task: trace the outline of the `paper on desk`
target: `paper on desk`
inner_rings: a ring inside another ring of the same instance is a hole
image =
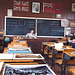
[[[0,59],[12,59],[13,58],[13,54],[5,54],[1,53],[0,55]]]
[[[55,48],[59,50],[64,50],[64,48]]]
[[[13,45],[16,46],[21,46],[22,48],[22,45]]]
[[[70,47],[66,47],[65,49],[72,49]]]
[[[52,45],[50,46],[54,46],[56,45]]]
[[[0,72],[2,68],[4,62],[0,62]]]
[[[54,43],[55,47],[56,48],[60,48],[58,49],[62,48],[63,44],[64,43]]]

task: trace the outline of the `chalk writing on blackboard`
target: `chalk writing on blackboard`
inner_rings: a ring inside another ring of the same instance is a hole
[[[6,35],[25,35],[30,32],[31,29],[34,29],[35,32],[35,25],[36,19],[31,18],[33,19],[27,18],[19,18],[13,17],[15,18],[10,17],[6,17]]]

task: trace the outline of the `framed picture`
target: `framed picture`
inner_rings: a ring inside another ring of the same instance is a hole
[[[32,5],[32,13],[40,13],[40,3],[38,2],[33,2]]]
[[[72,11],[75,11],[75,3],[72,3]]]
[[[61,18],[63,16],[60,14],[56,14],[56,18]]]

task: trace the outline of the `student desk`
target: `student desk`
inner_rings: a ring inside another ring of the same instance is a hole
[[[62,43],[66,44],[66,41],[60,40],[56,41]]]
[[[53,58],[51,68],[53,68],[54,66],[54,70],[55,72],[55,60],[57,55],[58,58],[62,58],[62,54],[65,48],[58,49],[54,48],[53,51]],[[69,48],[72,49],[74,48]],[[67,46],[66,45],[66,47],[67,47]]]
[[[8,62],[33,62],[35,60],[15,60],[11,59],[13,60],[0,60],[1,63],[1,61]],[[7,53],[8,48],[4,48],[4,53],[3,51],[4,54]]]
[[[62,54],[58,55],[58,54],[63,52],[63,49],[58,49],[54,48],[53,51],[53,58],[51,68],[53,68],[54,66],[54,70],[55,72],[55,63],[56,55],[61,56],[58,58],[61,58]]]
[[[44,56],[44,49],[46,46],[51,47],[53,47],[55,42],[42,42],[42,49],[43,53],[42,53]],[[47,52],[48,52],[47,55],[49,52],[49,48]]]
[[[0,75],[2,75],[3,70],[5,65],[7,64],[12,65],[37,65],[39,63],[4,63],[2,69],[0,73]]]
[[[8,49],[9,48],[4,48],[4,52],[2,53],[7,53]],[[32,50],[31,53],[33,53]]]
[[[42,47],[41,52],[42,50],[42,54],[44,57],[44,49],[47,45],[49,42],[42,42]]]
[[[70,54],[73,52],[75,52],[75,50],[71,50],[73,51],[64,51],[64,55],[63,62],[62,66],[64,70],[60,70],[63,71],[61,72],[65,74],[63,75],[65,75],[66,67],[67,64],[75,64],[75,59],[74,61],[75,57],[75,54]]]
[[[36,60],[32,60],[32,59],[29,60],[29,59],[28,60],[27,59],[26,60],[25,59],[18,60],[18,59],[15,60],[15,59],[14,60],[0,60],[0,63],[1,61],[4,61],[4,62],[34,62],[34,61],[38,63],[39,61],[43,61],[44,62],[43,60],[37,59]],[[6,54],[7,53],[8,48],[4,48],[4,52],[3,53]],[[30,53],[21,53],[21,54],[33,54],[33,52]],[[13,53],[13,54],[16,54],[16,53]],[[17,53],[18,55],[19,53]],[[38,61],[38,62],[37,61]]]
[[[54,46],[54,43],[56,42],[42,42],[42,50],[43,48],[42,55],[44,56],[45,47],[47,47],[47,54],[46,52],[47,56],[47,62],[49,65],[49,55],[51,55],[50,57],[52,58],[52,51],[50,54],[50,49],[51,51]]]
[[[74,69],[70,69],[74,75],[75,75],[75,67]]]

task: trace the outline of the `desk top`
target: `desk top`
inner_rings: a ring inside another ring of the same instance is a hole
[[[0,73],[0,75],[2,75],[3,70],[5,65],[7,64],[12,65],[37,65],[39,63],[35,62],[31,62],[33,63],[4,63],[4,64]]]
[[[58,48],[53,48],[59,52],[63,51],[62,52],[64,51],[63,47],[62,49]]]
[[[54,43],[56,42],[42,42],[43,45],[46,45],[50,47],[54,47]]]
[[[70,69],[71,70],[75,75],[75,69]]]
[[[51,47],[55,47],[54,44],[47,44],[47,46]]]
[[[51,42],[42,42],[43,45],[46,45],[50,43]]]
[[[56,42],[54,42],[42,42],[42,44],[52,44]]]
[[[69,46],[65,46],[65,48],[64,47],[63,48],[53,48],[59,52],[62,51],[63,53],[64,49],[74,49],[74,48],[71,48]],[[68,47],[68,48],[67,47]]]
[[[62,43],[66,43],[66,41],[60,40],[56,41]]]
[[[73,51],[66,51],[68,52],[65,51],[63,52],[71,57],[75,57],[75,54],[71,54]],[[75,51],[74,51],[74,52],[75,52]]]

